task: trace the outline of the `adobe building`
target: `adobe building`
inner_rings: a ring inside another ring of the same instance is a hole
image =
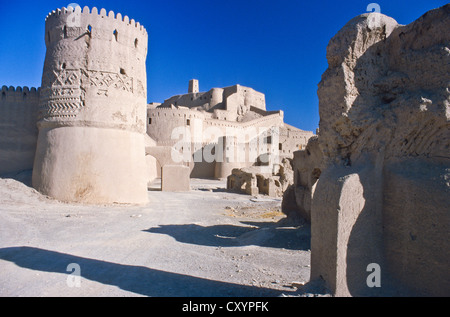
[[[284,111],[266,111],[265,95],[251,88],[238,85],[222,88],[214,88],[206,92],[199,92],[199,80],[190,80],[188,94],[174,96],[166,100],[161,104],[157,103],[149,104],[147,110],[147,133],[158,148],[166,147],[167,151],[174,149],[185,155],[182,164],[190,168],[190,178],[204,178],[225,179],[230,175],[233,169],[256,165],[260,159],[266,156],[272,165],[285,157],[293,157],[294,152],[304,147],[313,133],[301,130],[284,123]],[[150,170],[154,170],[153,177],[160,176],[159,171],[162,163],[157,160],[151,163]]]

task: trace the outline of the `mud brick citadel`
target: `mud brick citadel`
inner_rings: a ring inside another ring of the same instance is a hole
[[[241,190],[252,195],[264,193],[283,196],[283,211],[290,216],[300,216],[311,223],[311,282],[320,282],[335,296],[378,296],[398,294],[436,296],[450,296],[450,252],[449,248],[450,198],[450,3],[424,15],[409,25],[400,25],[394,19],[378,13],[364,14],[353,18],[331,39],[327,48],[328,67],[318,87],[320,124],[317,136],[285,124],[282,111],[267,111],[264,94],[240,85],[200,92],[198,80],[191,80],[186,94],[174,96],[161,103],[147,103],[146,62],[148,38],[145,28],[134,20],[93,8],[64,8],[50,13],[46,20],[45,41],[47,50],[41,88],[2,87],[0,101],[0,175],[33,169],[32,186],[44,194],[62,201],[96,204],[144,204],[148,202],[148,182],[161,176],[163,191],[189,190],[189,177],[228,179],[228,188]],[[367,271],[374,263],[383,268],[383,288],[368,287]]]
[[[146,64],[148,36],[144,27],[126,16],[95,9],[68,8],[54,11],[47,16],[45,26],[45,41],[47,49],[41,87],[37,89],[3,87],[1,101],[2,139],[1,174],[33,168],[33,186],[41,192],[59,200],[89,203],[147,203],[147,182],[162,176],[162,190],[189,190],[189,178],[227,178],[233,169],[254,165],[258,158],[248,154],[252,151],[250,144],[258,135],[249,135],[242,143],[244,154],[241,158],[229,158],[222,150],[229,151],[231,139],[242,134],[248,127],[263,128],[255,131],[265,134],[266,141],[271,138],[270,133],[276,128],[276,143],[272,146],[283,155],[293,157],[293,152],[304,147],[313,133],[300,130],[284,123],[282,111],[266,111],[265,95],[240,85],[224,88],[216,88],[204,93],[199,92],[199,82],[193,79],[189,84],[188,94],[171,98],[160,104],[147,104]],[[201,135],[211,127],[217,127],[215,135],[197,140],[186,141],[183,150],[189,149],[189,155],[196,159],[200,150],[202,159],[173,161],[173,147],[179,140],[173,138],[173,130],[182,127],[187,127]],[[205,161],[203,152],[206,145],[211,145],[215,160]],[[235,128],[235,134],[227,138],[229,128]],[[256,153],[265,154],[259,148]]]

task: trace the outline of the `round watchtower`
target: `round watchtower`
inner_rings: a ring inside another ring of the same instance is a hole
[[[147,189],[145,177],[145,154],[144,135],[146,131],[146,63],[148,36],[143,26],[128,18],[105,10],[73,8],[69,7],[54,11],[46,17],[45,40],[47,49],[42,80],[39,108],[39,131],[38,144],[33,174],[33,186],[43,193],[63,201],[72,201],[90,203],[147,203]]]

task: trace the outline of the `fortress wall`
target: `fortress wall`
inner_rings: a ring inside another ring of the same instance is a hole
[[[169,145],[173,144],[173,140],[171,140],[171,136],[173,129],[187,126],[187,120],[191,120],[189,122],[191,127],[195,128],[196,124],[203,130],[212,127],[219,128],[222,132],[223,135],[225,135],[227,128],[245,130],[253,127],[257,129],[262,128],[280,127],[283,126],[283,113],[279,112],[247,122],[236,122],[207,118],[211,114],[195,110],[174,108],[157,108],[155,109],[148,109],[147,132],[151,138],[157,141],[159,145]],[[190,133],[194,134],[193,129]],[[149,124],[150,120],[151,118],[151,124]]]
[[[287,127],[284,123],[284,111],[265,111],[265,95],[250,88],[237,85],[231,87],[221,88],[215,88],[205,93],[192,93],[175,96],[166,100],[161,108],[148,107],[147,133],[158,142],[159,146],[177,146],[177,150],[189,148],[193,157],[201,157],[212,146],[224,147],[220,151],[223,158],[218,158],[213,162],[198,161],[190,162],[191,172],[191,177],[208,178],[225,178],[230,174],[232,169],[252,166],[256,163],[257,157],[268,153],[279,154],[283,156],[292,156],[294,151],[306,145],[307,141],[313,134],[293,127]],[[172,132],[177,128],[187,128],[191,135],[191,142],[181,143],[179,134],[173,136],[176,138],[172,140]],[[237,135],[246,137],[244,141],[240,140],[230,141]],[[276,144],[271,142],[270,133],[276,133]],[[284,148],[278,153],[278,139]],[[191,108],[197,106],[202,107],[200,111]],[[264,130],[269,130],[269,133],[263,132],[263,138],[259,134]],[[280,130],[272,131],[273,127]],[[226,145],[220,140],[226,140]]]
[[[251,111],[255,112],[260,115],[265,116],[266,116],[270,114],[274,114],[279,113],[281,112],[279,110],[275,111],[268,111],[252,106],[250,108]]]
[[[265,95],[251,88],[238,85],[233,86],[224,88],[223,96],[224,106],[225,110],[229,113],[226,114],[227,120],[236,121],[238,117],[245,113],[253,107],[257,108],[261,110],[266,110]],[[224,114],[219,114],[223,117]]]
[[[280,129],[280,135],[279,139],[280,147],[280,154],[284,156],[288,156],[292,157],[295,151],[302,150],[306,147],[310,138],[314,136],[314,133],[308,131],[304,131],[296,129],[284,127]]]
[[[199,121],[203,122],[205,119],[204,113],[196,110],[172,108],[158,108],[154,109],[148,109],[147,114],[148,115],[147,122],[147,134],[153,139],[157,141],[158,145],[173,145],[178,140],[171,140],[172,133],[176,128],[192,126],[198,125]]]
[[[272,134],[270,128],[275,127],[279,127],[283,125],[283,121],[282,112],[274,114],[248,122],[233,122],[213,120],[207,122],[208,126],[223,128],[225,133],[227,128],[235,129],[238,135],[245,137],[244,143],[240,143],[234,136],[227,136],[222,140],[224,159],[220,162],[216,163],[214,178],[225,178],[231,174],[232,169],[237,168],[249,167],[254,165],[258,156],[278,150],[278,144],[266,143],[266,138]],[[245,151],[241,154],[239,151]],[[254,138],[256,135],[257,139]],[[262,138],[265,140],[260,140]]]
[[[236,113],[227,110],[221,109],[214,109],[214,117],[216,120],[223,121],[228,121],[233,122],[237,120],[237,116]]]
[[[243,94],[244,104],[248,107],[254,107],[265,111],[266,109],[265,95],[262,93],[258,92],[253,89],[248,87],[238,86],[238,91],[242,96]]]
[[[36,148],[38,130],[36,125],[39,100],[40,89],[24,87],[9,87],[3,86],[0,95],[0,175],[15,172],[32,169]]]
[[[214,88],[207,92],[199,93],[191,93],[174,96],[164,101],[163,107],[178,106],[182,106],[191,108],[196,107],[202,107],[207,111],[215,107],[215,114],[217,119],[221,120],[236,121],[239,113],[244,108],[249,111],[252,108],[260,114],[265,115],[266,106],[265,103],[265,95],[251,88],[238,85],[224,88]]]
[[[255,119],[255,120],[244,122],[233,122],[222,120],[212,119],[214,120],[207,120],[205,123],[205,127],[215,127],[222,129],[224,136],[228,128],[233,129],[237,131],[247,132],[254,128],[258,132],[265,129],[269,129],[273,127],[279,127],[283,126],[283,120],[282,113],[278,112],[278,113]],[[251,142],[247,137],[245,142]]]
[[[147,132],[151,138],[155,139],[160,146],[174,146],[190,148],[192,155],[199,151],[203,151],[206,144],[218,144],[219,140],[229,132],[241,134],[246,133],[252,130],[258,133],[260,128],[264,129],[274,127],[279,127],[283,125],[283,121],[282,112],[277,112],[268,116],[259,118],[250,122],[235,122],[208,118],[209,113],[195,110],[175,108],[158,108],[154,109],[148,109],[148,123]],[[235,162],[220,164],[220,168],[215,162],[190,162],[191,177],[208,178],[224,178],[226,173],[233,168],[239,168],[253,165],[255,162],[251,158],[249,151],[256,151],[255,147],[252,150],[248,144],[243,144],[238,147],[245,151],[244,157],[244,161],[238,159],[239,157],[235,154]],[[173,130],[180,127],[185,128],[189,128],[192,138],[192,142],[188,144],[180,143],[181,137],[173,139],[171,139]],[[250,142],[250,136],[247,136],[245,142]],[[268,150],[259,150],[265,153]],[[189,126],[186,124],[189,119]],[[207,134],[211,131],[211,135]]]
[[[226,100],[226,109],[232,111],[240,105],[244,105],[249,107],[253,106],[254,107],[266,111],[265,96],[263,93],[258,92],[251,88],[239,85],[224,88],[224,100]]]
[[[240,97],[237,93],[238,89],[236,85],[231,87],[224,88],[223,96],[224,108],[223,110],[216,110],[215,113],[216,117],[220,120],[224,120],[225,117],[227,117],[227,120],[233,121],[237,121],[237,114],[239,105],[243,104],[243,98],[238,98]]]

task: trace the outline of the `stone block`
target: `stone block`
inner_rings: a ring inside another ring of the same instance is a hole
[[[166,165],[162,167],[162,191],[171,192],[179,192],[190,191],[190,171],[189,167],[184,166],[180,165]]]

